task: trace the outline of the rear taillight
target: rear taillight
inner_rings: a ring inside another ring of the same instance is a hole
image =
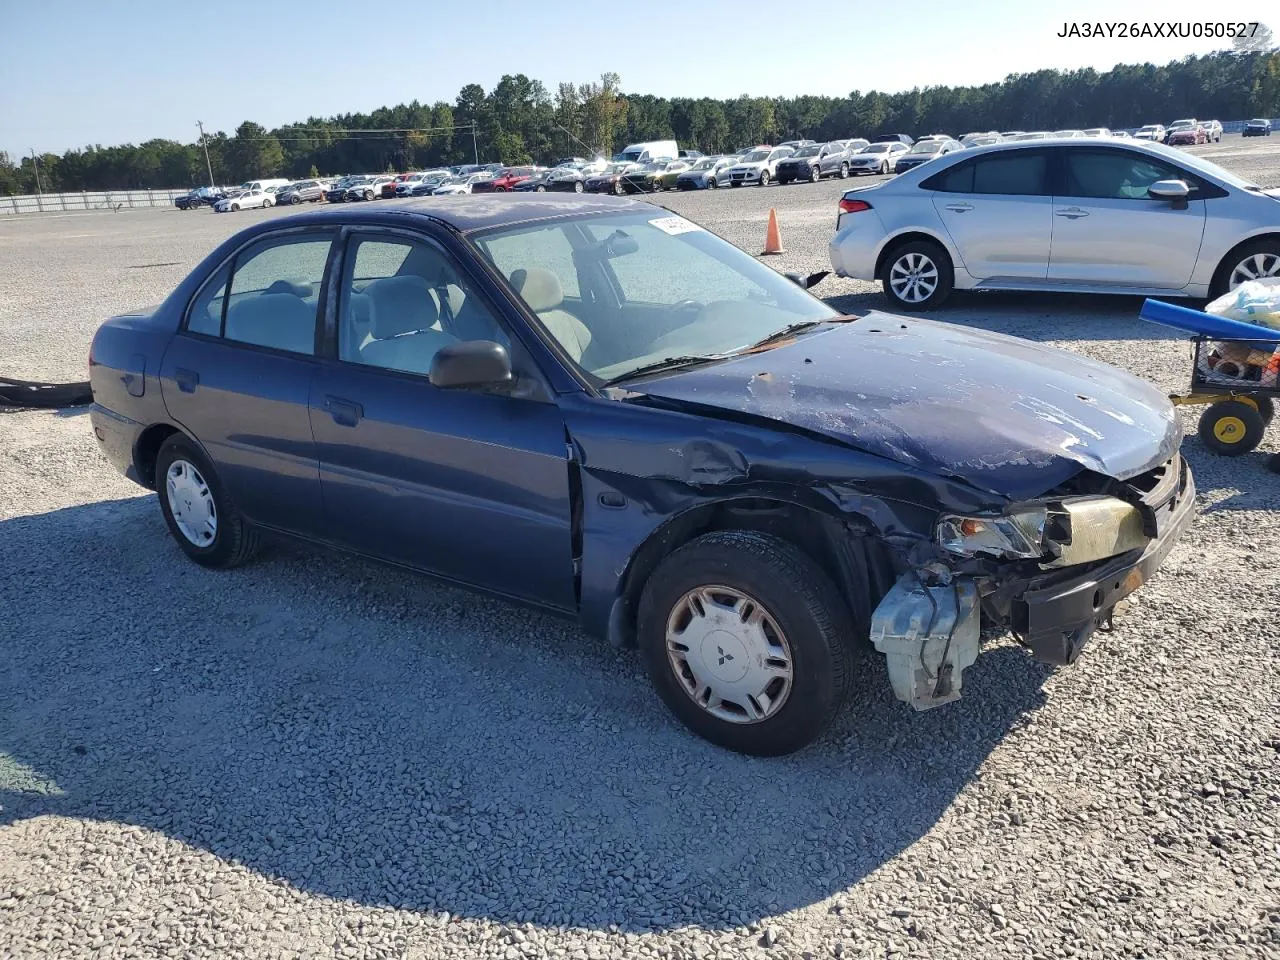
[[[857,199],[853,199],[845,197],[839,201],[838,207],[840,214],[861,212],[871,209],[871,205],[865,201]]]

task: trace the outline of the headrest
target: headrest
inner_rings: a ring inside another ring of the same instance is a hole
[[[413,276],[395,276],[370,282],[363,290],[371,302],[372,335],[378,339],[384,339],[433,327],[439,321],[439,311],[426,280]]]
[[[227,312],[225,335],[228,339],[309,354],[314,350],[316,308],[291,294],[283,293],[271,294],[263,293],[232,303]]]
[[[308,298],[312,292],[310,285],[285,279],[279,279],[272,283],[264,292],[268,294],[286,293],[302,298]]]
[[[510,281],[516,291],[535,314],[554,309],[560,306],[563,300],[563,291],[558,277],[550,271],[542,268],[520,268],[511,274]]]

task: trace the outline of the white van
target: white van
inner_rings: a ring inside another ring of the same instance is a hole
[[[627,146],[617,155],[612,158],[614,162],[646,163],[662,159],[675,160],[679,155],[677,142],[673,140],[665,140],[632,144]]]
[[[272,179],[265,179],[250,181],[241,185],[241,188],[246,194],[254,190],[268,191],[273,193],[281,187],[290,184],[292,181],[286,178],[276,178]]]

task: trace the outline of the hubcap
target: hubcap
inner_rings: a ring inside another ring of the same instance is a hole
[[[1243,437],[1246,431],[1245,424],[1240,418],[1233,416],[1227,416],[1221,418],[1214,423],[1213,432],[1216,439],[1225,444],[1233,444],[1239,442]]]
[[[1233,289],[1246,281],[1267,277],[1275,277],[1280,276],[1280,255],[1269,253],[1256,253],[1242,261],[1235,267],[1230,278],[1229,289]]]
[[[172,463],[166,472],[166,494],[169,507],[176,525],[185,538],[195,546],[206,547],[212,543],[217,533],[216,507],[209,487],[196,467],[186,460],[179,459]]]
[[[939,279],[938,269],[932,260],[922,253],[912,252],[901,257],[892,264],[889,276],[891,289],[900,300],[910,303],[919,303],[927,300],[937,288]]]
[[[687,592],[674,607],[667,621],[666,641],[670,666],[683,691],[702,709],[721,720],[739,724],[758,723],[775,715],[784,706],[793,686],[793,662],[789,644],[773,617],[758,601],[739,590],[723,586],[703,586]]]

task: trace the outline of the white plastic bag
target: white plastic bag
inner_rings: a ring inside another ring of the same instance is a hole
[[[1210,302],[1204,310],[1210,314],[1244,322],[1256,324],[1274,329],[1280,329],[1280,277],[1267,277],[1256,280],[1247,281],[1228,293]]]

